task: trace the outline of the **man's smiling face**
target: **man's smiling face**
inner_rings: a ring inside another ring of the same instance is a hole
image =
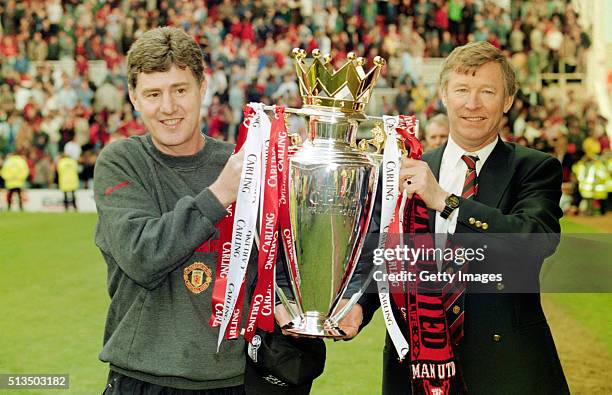
[[[193,155],[202,147],[203,139],[200,133],[200,106],[205,90],[205,83],[198,84],[193,74],[189,68],[182,69],[174,65],[167,72],[139,73],[135,89],[129,91],[130,98],[135,108],[141,115],[143,122],[151,136],[154,144],[161,152],[174,156],[180,156]]]
[[[510,109],[513,101],[513,96],[507,96],[501,67],[497,62],[489,62],[465,74],[454,71],[450,73],[446,89],[442,94],[442,98],[447,110],[449,119],[450,133],[454,141],[461,147],[467,151],[475,151],[485,146],[494,140],[498,133],[499,126],[504,113]]]

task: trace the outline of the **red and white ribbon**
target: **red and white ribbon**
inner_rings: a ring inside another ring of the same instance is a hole
[[[389,235],[393,239],[401,240],[401,229],[398,225],[399,221],[397,210],[400,203],[399,196],[400,153],[397,144],[397,138],[396,129],[399,124],[399,116],[383,116],[383,122],[386,135],[386,140],[383,157],[383,183],[380,228],[381,233],[379,237],[378,248],[383,249],[389,247]],[[387,262],[379,267],[385,281],[377,281],[378,292],[384,319],[387,330],[395,347],[401,361],[409,351],[409,346],[398,325],[392,310],[391,303],[392,290],[387,280],[387,264],[397,265],[401,262]]]
[[[230,263],[231,251],[231,244],[235,206],[235,202],[226,208],[228,214],[218,223],[219,237],[217,240],[211,240],[203,244],[204,249],[200,250],[205,252],[214,251],[217,253],[217,260],[215,274],[215,281],[213,286],[212,303],[212,313],[209,321],[210,327],[216,327],[220,326],[223,314],[226,287]],[[250,107],[244,106],[244,120],[239,127],[239,131],[234,153],[240,151],[245,141],[249,124],[254,114],[254,110]],[[241,309],[239,305],[232,315],[228,330],[225,337],[227,339],[237,339],[240,333],[239,329],[241,316]],[[244,291],[244,281],[241,288],[242,294]],[[238,300],[242,300],[239,294]]]
[[[279,134],[279,124],[284,125],[283,109],[275,108],[274,118],[270,130],[264,132],[264,138],[268,138],[267,144],[264,139],[264,148],[267,146],[265,171],[261,188],[262,214],[259,240],[258,269],[258,279],[252,299],[245,330],[245,339],[250,342],[254,335],[257,327],[270,332],[274,330],[274,276],[278,250],[279,196],[278,146]]]
[[[236,202],[232,235],[232,246],[226,290],[217,348],[219,348],[238,301],[240,292],[248,264],[255,236],[257,215],[259,206],[262,156],[263,131],[270,128],[270,122],[261,103],[253,103],[248,105],[254,109],[255,113],[249,125],[249,130],[244,147],[244,159],[241,177]]]

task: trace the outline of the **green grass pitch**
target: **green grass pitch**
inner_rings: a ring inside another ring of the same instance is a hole
[[[106,310],[109,300],[106,291],[106,266],[93,242],[93,235],[96,218],[94,214],[44,214],[0,213],[0,373],[53,373],[70,375],[70,390],[25,390],[0,393],[31,394],[95,394],[103,391],[108,368],[97,359],[101,346]],[[347,394],[355,395],[380,393],[381,373],[381,355],[384,337],[384,325],[378,316],[353,342],[328,342],[328,356],[325,372],[314,384],[312,393],[316,395]],[[612,328],[602,323],[602,317],[611,317],[607,311],[612,302],[611,294],[576,294],[572,295],[550,295],[551,302],[563,313],[578,320],[608,352],[612,352]],[[594,230],[565,221],[563,225],[566,232],[590,232]]]

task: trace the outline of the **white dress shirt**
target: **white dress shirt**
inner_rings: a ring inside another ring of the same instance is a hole
[[[466,174],[468,169],[466,163],[460,158],[464,155],[477,156],[476,167],[476,175],[478,176],[484,164],[490,155],[498,141],[499,137],[489,144],[479,150],[472,152],[467,152],[456,144],[450,135],[442,158],[439,176],[439,185],[446,191],[461,197]],[[435,233],[442,234],[450,233],[454,234],[456,228],[458,213],[461,208],[459,207],[452,212],[448,219],[443,219],[440,212],[436,212],[435,225]]]

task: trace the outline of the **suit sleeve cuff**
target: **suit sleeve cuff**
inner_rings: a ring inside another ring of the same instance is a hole
[[[486,232],[490,230],[490,217],[489,213],[491,209],[479,202],[462,198],[461,205],[461,213],[457,212],[457,216],[455,222],[455,227],[458,222],[472,230],[479,232]]]

